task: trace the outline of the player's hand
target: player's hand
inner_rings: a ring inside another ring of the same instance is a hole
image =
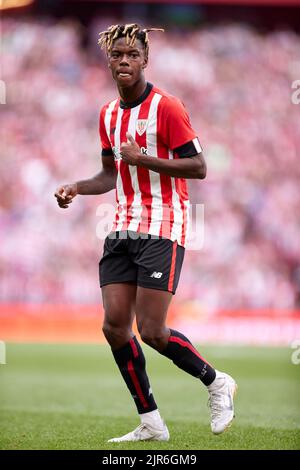
[[[128,142],[124,142],[121,144],[120,151],[121,157],[123,161],[130,165],[134,166],[138,165],[138,161],[141,156],[141,152],[140,148],[129,132],[126,133],[127,141]]]
[[[57,188],[57,189],[54,195],[56,197],[59,207],[66,209],[71,204],[73,199],[77,194],[77,186],[76,182],[71,184],[63,185]]]

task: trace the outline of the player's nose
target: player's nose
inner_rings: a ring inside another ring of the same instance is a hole
[[[125,54],[124,54],[121,56],[120,65],[129,65],[129,63],[128,56]]]

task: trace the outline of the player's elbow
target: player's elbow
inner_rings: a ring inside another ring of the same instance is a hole
[[[207,171],[207,167],[205,162],[203,158],[202,157],[199,157],[195,158],[195,170],[196,178],[199,179],[203,179],[206,177]]]
[[[203,165],[202,163],[198,170],[198,179],[204,179],[206,178],[207,170],[206,164],[204,163]]]

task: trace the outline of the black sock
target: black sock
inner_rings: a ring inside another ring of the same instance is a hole
[[[135,336],[127,344],[118,350],[112,351],[116,362],[129,390],[135,402],[139,414],[141,414],[156,410],[157,406],[154,399],[145,367],[145,358],[142,350]]]
[[[168,344],[165,350],[160,353],[172,360],[175,365],[191,375],[198,378],[207,386],[211,384],[216,376],[215,370],[210,364],[205,361],[187,338],[182,334],[174,330],[170,329],[171,334],[170,335]]]

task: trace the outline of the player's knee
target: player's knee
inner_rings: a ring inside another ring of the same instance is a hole
[[[108,342],[112,347],[116,347],[121,346],[126,343],[127,339],[128,341],[130,337],[130,332],[127,331],[124,327],[111,323],[108,321],[104,321],[102,328],[103,333],[105,337]]]
[[[102,328],[103,333],[108,342],[110,342],[111,337],[114,336],[115,329],[108,323],[106,322],[104,322]]]
[[[165,331],[164,329],[160,329],[145,327],[147,328],[143,327],[140,329],[140,333],[142,341],[147,344],[151,347],[155,349],[160,351],[164,349],[165,348],[167,344]]]

